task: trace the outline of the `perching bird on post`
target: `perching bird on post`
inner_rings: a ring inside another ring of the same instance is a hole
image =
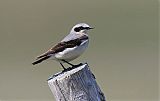
[[[36,61],[32,63],[34,65],[40,63],[45,60],[50,59],[52,59],[57,61],[60,63],[64,70],[61,72],[57,73],[49,78],[48,80],[48,84],[52,92],[55,97],[56,101],[106,101],[103,93],[96,82],[95,77],[91,71],[90,70],[88,65],[86,64],[74,65],[69,62],[79,57],[84,51],[85,51],[88,46],[89,41],[88,32],[90,29],[94,29],[85,23],[81,23],[76,25],[71,29],[71,30],[69,34],[60,42],[52,48],[48,50],[48,51],[37,57]],[[72,66],[74,68],[65,68],[62,63],[66,63]]]
[[[46,52],[39,56],[37,56],[36,61],[32,63],[34,65],[40,63],[45,60],[50,59],[52,59],[58,61],[60,63],[64,70],[66,70],[66,69],[63,65],[62,63],[66,63],[72,66],[72,67],[76,67],[77,66],[70,63],[69,62],[75,59],[81,55],[86,49],[88,47],[89,39],[88,34],[88,30],[92,29],[94,29],[87,24],[85,23],[80,23],[76,25],[71,29],[70,33],[63,39],[63,40],[53,47]]]

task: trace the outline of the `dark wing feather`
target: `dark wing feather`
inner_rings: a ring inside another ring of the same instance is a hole
[[[45,56],[51,55],[56,53],[61,52],[65,49],[67,48],[71,48],[77,46],[79,46],[81,43],[82,42],[81,39],[74,39],[76,40],[72,40],[65,42],[58,43],[58,44],[49,50],[45,53],[37,57],[37,59],[41,58]]]
[[[39,63],[49,58],[50,57],[52,57],[50,56],[56,53],[61,52],[67,48],[71,48],[77,46],[79,46],[82,42],[82,40],[87,40],[88,38],[88,36],[83,36],[77,39],[72,40],[65,42],[61,42],[59,43],[55,46],[46,52],[41,55],[37,57],[37,61],[33,62],[32,64],[34,65]]]

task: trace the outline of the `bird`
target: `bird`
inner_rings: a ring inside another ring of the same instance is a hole
[[[88,47],[89,41],[88,31],[92,29],[94,29],[94,28],[89,26],[88,24],[84,23],[79,23],[72,27],[71,31],[70,32],[65,38],[64,36],[64,39],[54,46],[47,51],[40,55],[36,57],[36,60],[31,64],[35,65],[40,63],[44,61],[49,59],[58,61],[64,70],[66,70],[66,69],[63,64],[64,63],[66,63],[72,66],[73,67],[77,66],[69,62],[79,57],[86,49]]]

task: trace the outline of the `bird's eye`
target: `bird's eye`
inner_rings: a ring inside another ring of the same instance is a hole
[[[81,29],[78,27],[74,29],[75,32],[79,32]]]

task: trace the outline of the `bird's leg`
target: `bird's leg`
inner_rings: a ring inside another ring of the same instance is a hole
[[[65,60],[61,60],[64,62],[72,66],[73,67],[74,67],[76,66],[72,64]]]
[[[60,61],[60,64],[65,71],[66,69]]]

